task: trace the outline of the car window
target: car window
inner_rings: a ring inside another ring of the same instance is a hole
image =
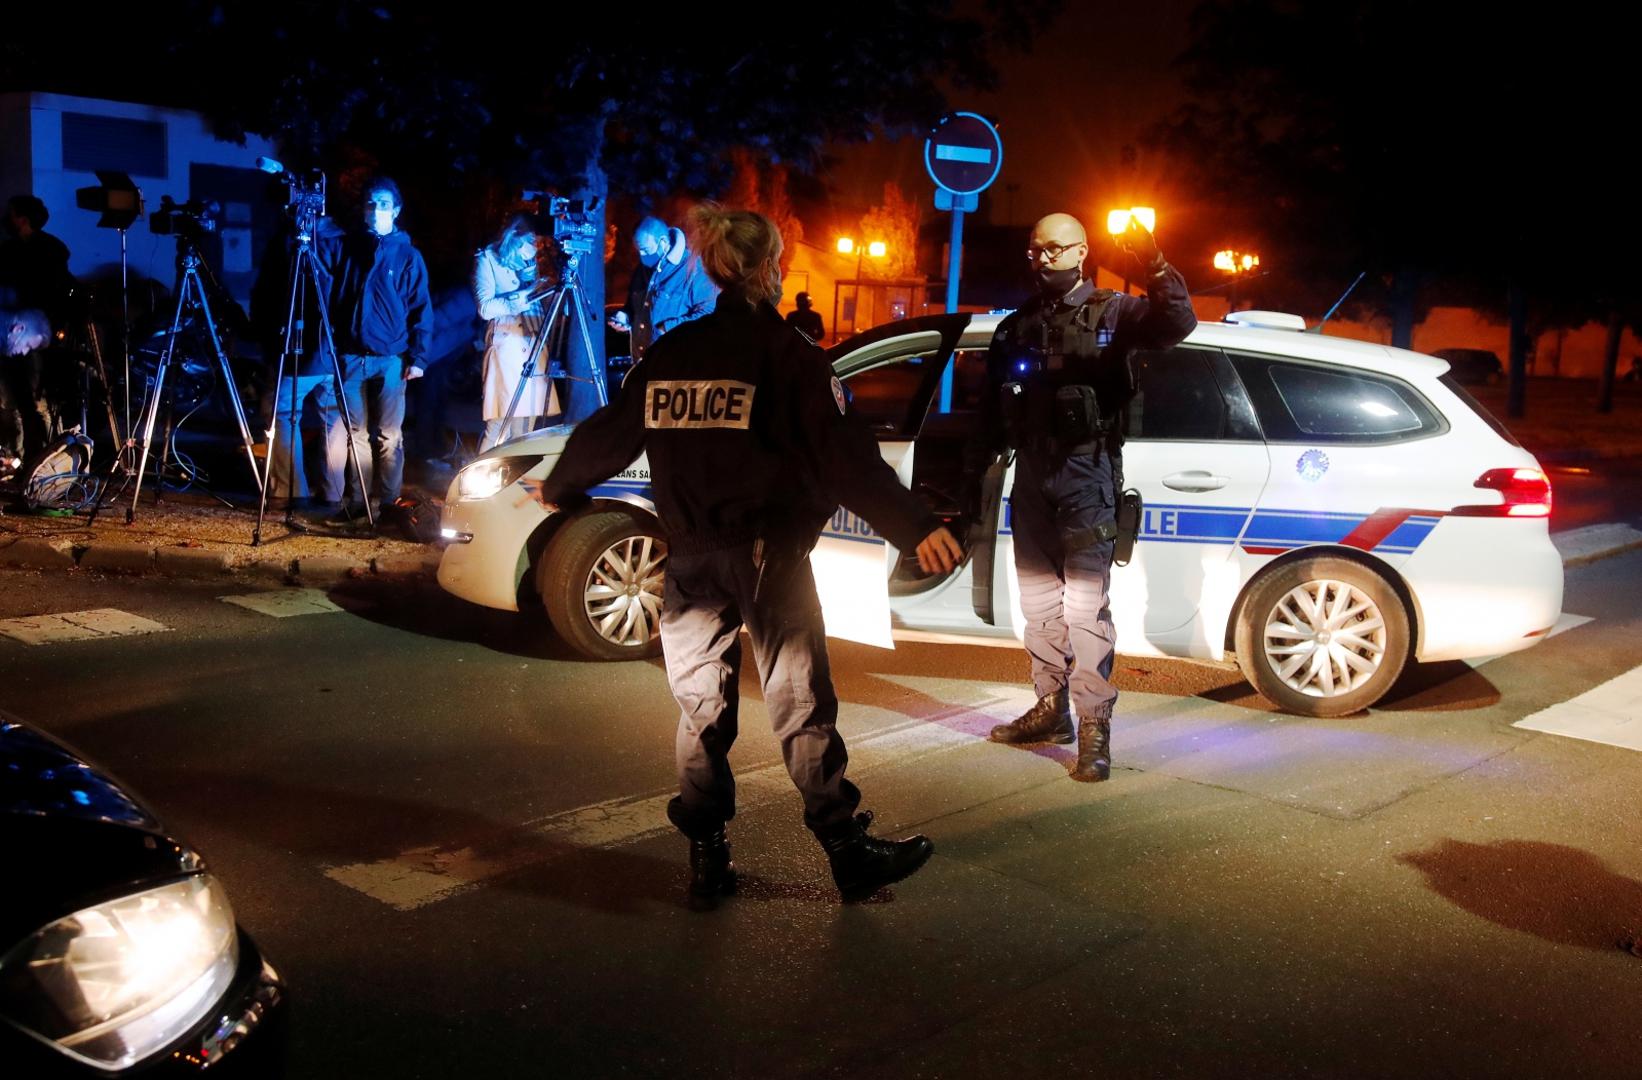
[[[1236,376],[1219,352],[1198,347],[1178,347],[1166,350],[1137,351],[1130,359],[1136,388],[1126,411],[1126,437],[1133,440],[1217,440],[1261,438],[1247,396]],[[1224,367],[1217,378],[1217,368]]]
[[[855,410],[879,436],[908,437],[914,432],[914,419],[910,414],[920,399],[920,389],[931,374],[931,367],[939,356],[939,349],[928,352],[894,357],[841,376]]]
[[[1321,443],[1378,443],[1436,435],[1447,428],[1439,413],[1413,388],[1392,377],[1369,372],[1248,355],[1234,356],[1234,363],[1255,404],[1265,436],[1270,440]]]

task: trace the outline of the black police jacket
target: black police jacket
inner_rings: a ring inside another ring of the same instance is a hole
[[[1102,416],[1116,423],[1134,390],[1128,357],[1135,349],[1163,349],[1177,345],[1197,324],[1184,278],[1168,263],[1147,279],[1147,297],[1098,290],[1088,278],[1061,299],[1032,298],[997,326],[987,357],[988,389],[982,395],[980,416],[966,456],[971,474],[981,472],[1004,445],[1004,420],[1000,390],[1007,382],[1022,382],[1030,399],[1023,413],[1025,443],[1040,445],[1052,437],[1047,417],[1055,390],[1071,384],[1094,387]],[[1113,445],[1121,440],[1121,428],[1114,426],[1108,434]]]
[[[911,550],[941,523],[900,482],[881,456],[871,431],[854,412],[824,353],[783,321],[772,306],[727,293],[719,297],[714,311],[659,338],[631,371],[613,400],[578,426],[542,489],[543,500],[558,503],[581,494],[624,468],[647,450],[658,516],[674,551],[682,553],[726,547],[759,539],[807,546],[840,504],[859,515],[900,550]]]

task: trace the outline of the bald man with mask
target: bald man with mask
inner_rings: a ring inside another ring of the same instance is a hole
[[[1083,224],[1067,213],[1044,216],[1032,229],[1026,253],[1036,294],[998,325],[987,357],[988,385],[968,459],[973,487],[1001,455],[1015,454],[1016,474],[1011,494],[1011,520],[1027,648],[1038,703],[1015,721],[994,727],[989,738],[1008,745],[1079,744],[1072,778],[1091,783],[1109,778],[1111,718],[1117,695],[1110,682],[1116,636],[1108,604],[1117,504],[1122,485],[1120,420],[1134,388],[1127,358],[1134,349],[1165,349],[1179,343],[1196,324],[1184,278],[1164,260],[1151,233],[1134,220],[1117,242],[1138,265],[1146,297],[1096,288],[1083,269],[1090,249]]]

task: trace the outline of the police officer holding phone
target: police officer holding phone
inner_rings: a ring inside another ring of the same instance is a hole
[[[1196,324],[1185,281],[1163,258],[1151,233],[1132,217],[1117,242],[1140,266],[1147,292],[1144,298],[1097,288],[1082,272],[1090,248],[1081,222],[1060,212],[1035,223],[1026,254],[1039,291],[997,327],[987,358],[989,386],[967,460],[972,484],[1004,454],[1016,456],[1011,518],[1025,635],[1037,703],[1023,715],[990,731],[992,741],[1018,745],[1078,742],[1073,779],[1089,782],[1107,780],[1110,769],[1110,724],[1117,693],[1110,683],[1115,637],[1108,598],[1122,480],[1120,419],[1134,388],[1127,358],[1133,349],[1166,349],[1180,342]],[[1075,704],[1079,723],[1074,727],[1070,705]]]
[[[898,481],[820,350],[779,316],[781,236],[767,217],[708,205],[693,211],[691,243],[720,293],[714,311],[657,339],[608,405],[578,426],[537,496],[554,511],[648,452],[658,513],[669,547],[660,629],[670,685],[682,711],[675,745],[681,790],[668,807],[669,820],[690,840],[691,906],[709,909],[737,883],[724,828],[735,811],[735,786],[728,755],[737,735],[741,629],[745,625],[784,762],[803,799],[804,819],[827,853],[835,883],[846,901],[862,899],[921,868],[934,848],[925,836],[889,842],[867,834],[871,814],[856,814],[861,792],[846,777],[847,749],[835,726],[838,704],[830,678],[822,617],[807,555],[839,503],[860,515],[901,550],[914,550],[925,572],[951,572],[963,555],[953,535]]]

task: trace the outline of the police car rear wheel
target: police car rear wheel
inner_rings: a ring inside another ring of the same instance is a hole
[[[537,572],[538,589],[550,620],[562,639],[584,657],[603,660],[625,660],[652,657],[660,652],[659,627],[668,546],[639,516],[615,511],[589,513],[564,524],[544,551]]]
[[[1400,595],[1381,574],[1354,560],[1322,556],[1282,564],[1258,579],[1245,598],[1238,618],[1235,643],[1239,664],[1246,678],[1263,695],[1285,711],[1305,716],[1334,717],[1361,711],[1379,700],[1396,681],[1408,659],[1410,638],[1409,618]]]

